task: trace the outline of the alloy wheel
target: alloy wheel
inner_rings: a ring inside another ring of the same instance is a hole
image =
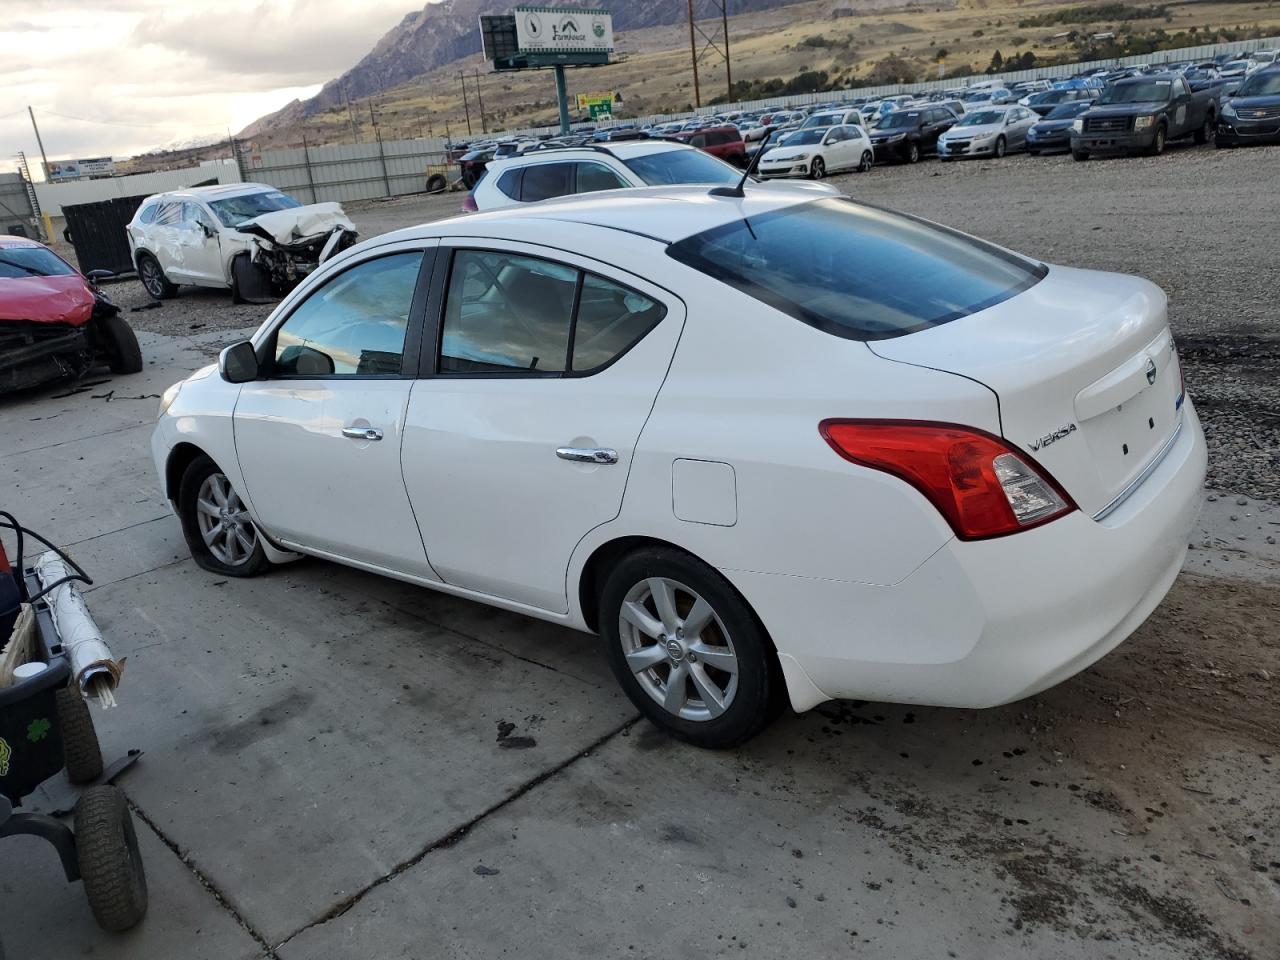
[[[860,172],[867,172],[872,168],[874,161],[873,151],[867,150],[863,152],[860,163],[858,168]]]
[[[164,281],[157,263],[148,257],[142,260],[140,267],[142,283],[147,292],[155,299],[161,298],[163,291],[163,285]]]
[[[822,157],[814,158],[811,168],[811,174],[814,179],[822,179],[825,175],[825,164]]]
[[[247,510],[224,474],[212,473],[201,484],[196,501],[196,518],[201,537],[212,555],[221,563],[234,567],[244,564],[253,556],[258,544],[258,535]]]
[[[738,660],[731,637],[713,607],[694,590],[672,579],[652,576],[635,584],[626,594],[619,615],[619,635],[627,665],[646,694],[670,714],[690,721],[707,721],[719,717],[731,706],[738,689]]]

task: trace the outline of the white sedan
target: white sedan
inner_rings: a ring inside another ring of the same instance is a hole
[[[226,348],[218,361],[165,391],[152,445],[157,469],[197,564],[221,577],[257,575],[305,553],[601,635],[603,651],[626,694],[655,723],[694,743],[721,748],[752,736],[786,700],[799,712],[836,697],[985,708],[1031,695],[1089,666],[1136,630],[1178,576],[1206,474],[1206,443],[1180,375],[1161,290],[1140,278],[1047,265],[946,228],[848,200],[747,186],[746,191],[677,185],[574,197],[424,225],[368,240],[325,263],[280,304],[252,338]]]
[[[776,147],[769,148],[761,158],[757,170],[762,178],[799,177],[820,179],[831,173],[854,170],[861,172],[869,171],[874,161],[874,148],[863,127],[852,124],[800,129],[786,135]]]

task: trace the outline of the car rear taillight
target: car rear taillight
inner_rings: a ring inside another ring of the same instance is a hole
[[[854,463],[894,475],[918,489],[944,517],[961,540],[974,540],[1003,536],[1044,524],[1077,508],[1067,493],[1032,459],[994,435],[972,428],[946,423],[888,420],[830,420],[820,423],[820,433],[839,455]]]
[[[478,208],[473,194],[469,193],[464,199],[461,209],[465,212],[478,212]]]

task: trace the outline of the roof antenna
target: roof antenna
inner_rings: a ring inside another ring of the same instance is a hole
[[[710,192],[710,196],[718,196],[740,198],[745,197],[744,184],[755,170],[766,149],[769,139],[777,130],[777,126],[768,126],[759,148],[747,167],[737,185],[733,187],[715,187]]]

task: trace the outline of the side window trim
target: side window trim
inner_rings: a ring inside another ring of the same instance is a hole
[[[274,362],[275,349],[279,330],[309,298],[348,271],[378,259],[409,253],[420,253],[422,257],[410,307],[400,374],[336,374],[321,376],[272,373],[262,378],[271,381],[302,380],[392,380],[417,378],[421,357],[424,332],[423,321],[433,280],[440,260],[438,247],[433,237],[430,246],[405,245],[384,250],[370,251],[370,255],[351,262],[329,275],[289,306],[261,340],[254,345],[261,369],[269,370]]]
[[[578,379],[603,372],[625,356],[657,327],[671,312],[667,302],[603,272],[560,257],[557,248],[488,246],[483,238],[444,239],[436,252],[434,268],[425,302],[425,314],[421,329],[421,350],[416,373],[417,379]],[[562,372],[523,371],[514,368],[510,371],[442,372],[439,368],[447,293],[454,260],[457,254],[464,251],[507,254],[541,259],[576,270],[577,274],[565,366],[571,368],[584,278],[590,274],[617,286],[631,290],[661,306],[662,312],[658,319],[638,335],[608,362],[585,371],[567,369]]]

